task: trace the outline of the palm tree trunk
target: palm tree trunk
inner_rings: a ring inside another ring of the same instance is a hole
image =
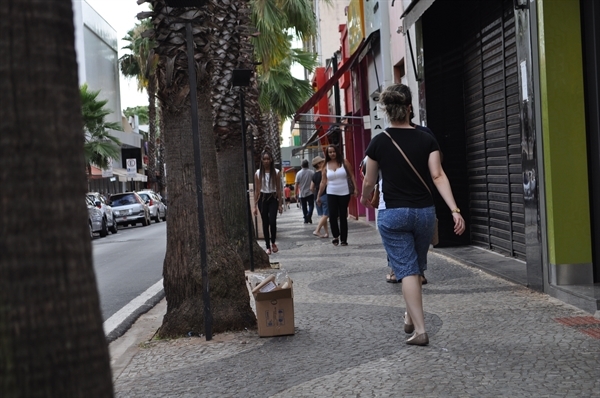
[[[237,330],[255,326],[255,317],[250,307],[242,263],[231,247],[224,230],[219,204],[219,182],[210,114],[210,102],[206,96],[199,99],[200,136],[205,224],[202,237],[198,232],[194,160],[189,105],[163,111],[166,132],[167,163],[169,167],[169,221],[167,225],[167,251],[163,270],[165,291],[168,307],[159,333],[160,337],[177,337],[186,335],[190,331],[204,334],[204,307],[202,298],[202,281],[200,269],[200,239],[206,238],[208,271],[214,333],[230,330]],[[205,92],[199,88],[198,93]]]
[[[0,203],[11,205],[0,206],[0,390],[5,397],[27,397],[38,396],[69,397],[94,395],[100,397],[113,397],[112,377],[92,259],[92,249],[89,237],[87,211],[83,201],[86,190],[86,177],[83,150],[83,129],[74,42],[72,0],[28,1],[7,0],[0,2],[0,99],[0,187]],[[40,191],[47,195],[53,200],[40,200]],[[31,51],[35,51],[35,63],[31,58]],[[31,121],[43,121],[42,127]]]
[[[148,181],[149,187],[153,190],[157,191],[156,182],[156,153],[155,149],[156,139],[156,100],[155,96],[156,92],[156,76],[154,75],[149,76],[147,89],[149,101],[148,111],[149,121],[148,153]]]
[[[164,164],[165,152],[164,139],[165,135],[164,120],[161,110],[160,105],[157,109],[159,126],[160,136],[158,140],[158,146],[157,167],[159,171],[158,187],[158,191],[162,196],[166,198],[168,197],[166,188],[167,186],[167,178]]]
[[[230,7],[223,6],[217,16],[220,22],[221,31],[217,32],[213,51],[214,57],[214,67],[211,72],[213,89],[212,94],[215,131],[218,152],[217,156],[221,198],[221,209],[229,240],[242,260],[246,269],[250,269],[249,239],[252,240],[253,259],[255,268],[264,268],[270,266],[269,258],[248,231],[247,194],[245,175],[247,165],[244,164],[239,95],[239,90],[251,90],[253,86],[245,87],[229,90],[230,80],[225,77],[230,76],[234,68],[254,68],[250,57],[252,48],[247,38],[242,37],[237,31],[239,25],[249,21],[245,13],[238,14],[237,10],[248,6],[248,0],[231,1]],[[238,54],[238,65],[230,62],[231,54]],[[252,182],[252,170],[248,181]],[[247,104],[253,106],[252,98]]]

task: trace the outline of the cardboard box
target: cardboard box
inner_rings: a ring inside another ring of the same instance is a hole
[[[287,335],[293,335],[295,332],[294,315],[293,294],[293,289],[291,280],[286,283],[288,287],[266,292],[257,291],[253,293],[255,298],[258,328],[258,333],[260,337],[267,337]]]

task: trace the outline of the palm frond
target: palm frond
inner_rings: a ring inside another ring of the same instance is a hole
[[[287,24],[286,28],[291,28],[300,39],[306,40],[316,35],[316,20],[312,5],[312,0],[282,0],[281,2],[282,12],[287,16]]]
[[[296,48],[292,48],[290,56],[293,63],[299,64],[306,69],[312,72],[318,64],[315,53],[309,52]]]

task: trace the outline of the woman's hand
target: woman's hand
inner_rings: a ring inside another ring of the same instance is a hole
[[[363,195],[361,197],[360,203],[364,206],[368,208],[374,208],[371,203],[370,200]]]
[[[253,212],[254,216],[257,216],[258,214],[258,210],[257,206],[255,206]]]
[[[280,214],[284,213],[283,212],[283,209],[282,204],[279,204],[279,205],[278,209]]]
[[[455,234],[460,235],[465,231],[466,227],[466,225],[464,220],[460,213],[457,212],[453,212],[452,214],[454,221],[454,230]]]
[[[317,196],[316,203],[319,207],[320,205],[321,207],[321,200],[320,195],[318,198]]]

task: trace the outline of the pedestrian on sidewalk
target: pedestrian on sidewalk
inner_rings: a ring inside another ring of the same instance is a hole
[[[287,209],[290,209],[291,197],[291,189],[289,184],[286,184],[284,189],[285,203]]]
[[[402,291],[406,306],[404,329],[407,334],[414,333],[405,343],[412,345],[427,345],[429,341],[425,328],[422,295],[421,276],[427,267],[427,252],[433,236],[436,216],[430,185],[434,184],[440,194],[450,209],[454,220],[454,232],[459,235],[465,231],[465,223],[455,202],[448,179],[441,167],[439,145],[428,133],[415,129],[410,123],[410,115],[412,108],[412,96],[409,88],[402,84],[394,84],[386,89],[380,96],[379,103],[388,117],[391,127],[373,138],[365,152],[368,157],[361,201],[364,206],[371,207],[370,198],[381,169],[381,197],[378,212],[378,228],[392,267],[397,279],[402,281]]]
[[[304,224],[312,223],[312,217],[314,209],[314,194],[310,191],[310,186],[314,172],[308,168],[309,164],[307,159],[302,160],[302,168],[296,175],[295,183],[296,185],[296,197],[300,198],[304,220]]]
[[[329,218],[331,230],[333,237],[332,243],[336,246],[341,243],[342,246],[347,246],[348,226],[347,220],[350,195],[358,195],[357,186],[351,163],[342,157],[339,147],[334,145],[328,145],[325,158],[326,164],[322,171],[322,179],[317,197],[319,198],[325,191],[325,186],[327,189],[327,199],[329,211]]]
[[[416,124],[412,121],[415,115],[413,110],[411,108],[410,115],[410,122],[411,126],[418,130],[422,131],[430,135],[437,142],[435,135],[432,130],[427,127]],[[402,281],[397,279],[394,273],[393,269],[390,268],[390,272],[386,276],[386,281],[389,283],[397,283]],[[422,285],[428,284],[428,282],[424,274],[422,274],[421,279]],[[443,162],[443,154],[440,149],[440,161]],[[365,170],[366,168],[366,162],[367,156],[364,160],[365,164]],[[389,259],[388,261],[388,267],[389,265]]]
[[[313,231],[313,235],[322,238],[329,238],[328,227],[328,219],[329,213],[327,201],[326,186],[324,192],[318,199],[316,204],[317,214],[321,217],[316,229]],[[317,156],[312,160],[312,164],[316,171],[313,175],[310,190],[318,193],[322,177],[322,170],[326,160],[322,156]],[[324,229],[324,234],[321,234],[321,229]]]
[[[277,253],[278,249],[276,241],[277,224],[276,226],[277,210],[281,214],[283,210],[281,198],[281,178],[280,171],[274,167],[272,154],[266,148],[261,154],[261,163],[260,168],[256,171],[254,179],[255,183],[255,192],[254,199],[255,207],[253,213],[256,216],[259,210],[261,216],[263,231],[266,247],[266,254]]]

